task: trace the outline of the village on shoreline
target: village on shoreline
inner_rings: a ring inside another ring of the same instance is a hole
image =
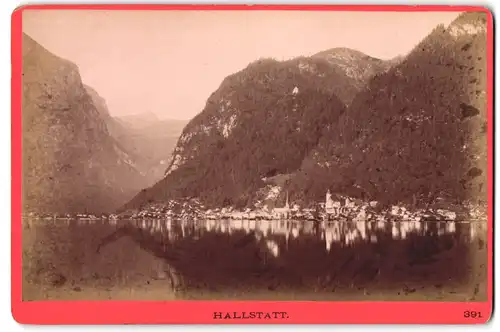
[[[74,215],[68,214],[43,214],[31,213],[23,214],[23,218],[51,220],[57,219],[100,220],[127,220],[150,219],[185,220],[274,220],[315,221],[319,222],[330,221],[352,222],[369,221],[383,222],[390,221],[434,221],[449,222],[462,221],[466,222],[473,221],[487,221],[487,208],[476,204],[468,204],[459,212],[441,208],[413,209],[404,206],[394,205],[382,209],[377,201],[365,202],[349,197],[344,197],[340,200],[333,200],[330,192],[328,191],[324,202],[316,204],[315,208],[302,208],[296,204],[290,205],[287,196],[285,206],[272,208],[258,201],[253,208],[237,209],[232,207],[208,209],[197,199],[171,200],[164,203],[152,203],[140,210],[126,211],[120,214],[107,214],[99,215],[78,213]]]

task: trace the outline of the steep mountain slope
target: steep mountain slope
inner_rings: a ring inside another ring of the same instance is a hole
[[[449,27],[439,26],[413,50],[403,62],[386,72],[375,76],[364,91],[357,95],[349,109],[335,126],[329,126],[316,149],[304,160],[303,170],[294,180],[290,188],[298,200],[320,199],[327,188],[359,197],[378,200],[388,203],[402,202],[425,205],[444,200],[451,203],[461,203],[468,200],[485,201],[487,186],[487,163],[486,38],[486,13],[466,13],[457,18]]]
[[[111,116],[107,107],[106,102],[93,88],[85,85],[86,92],[91,96],[96,107],[105,123],[110,135],[115,139],[116,144],[120,146],[120,149],[127,153],[142,176],[141,186],[135,189],[138,190],[151,186],[162,178],[166,168],[171,158],[171,154],[180,135],[184,127],[188,121],[184,120],[160,120],[153,113],[149,113],[129,115],[122,117],[115,117]]]
[[[185,129],[175,149],[172,162],[165,174],[167,174],[184,163],[185,159],[192,159],[199,141],[191,138],[199,134],[204,135],[205,126],[216,126],[222,134],[226,135],[227,128],[223,130],[221,126],[222,121],[232,123],[231,112],[240,108],[244,110],[258,108],[261,103],[263,108],[272,107],[274,103],[283,104],[285,100],[268,100],[268,94],[281,97],[295,95],[293,89],[302,87],[329,95],[336,95],[345,105],[357,94],[363,85],[363,80],[367,81],[374,73],[388,69],[389,65],[381,65],[381,60],[374,59],[354,50],[344,49],[335,49],[316,57],[300,57],[284,62],[280,62],[270,59],[262,59],[250,64],[246,69],[225,79],[218,90],[210,97],[204,112],[194,119]],[[358,67],[371,67],[370,73],[365,73],[363,77],[350,74],[350,67],[357,72],[364,71]],[[339,61],[334,62],[332,56],[340,52],[343,58],[352,53],[357,57],[345,58],[341,66]],[[374,62],[379,66],[374,70],[367,62]],[[247,92],[238,92],[235,96],[235,89],[247,89]],[[216,117],[220,114],[225,114],[222,120]],[[328,61],[321,58],[329,54]],[[277,87],[267,87],[271,85],[282,84]],[[351,58],[351,67],[346,66]],[[194,143],[193,149],[189,143]]]
[[[145,187],[149,187],[163,178],[166,168],[171,161],[174,148],[188,120],[179,120],[171,119],[165,120],[157,119],[151,122],[137,121],[133,121],[129,122],[130,118],[118,118],[114,119],[125,129],[118,137],[123,143],[129,153],[135,156],[138,167],[147,180]]]
[[[122,135],[123,135],[126,130],[125,126],[119,121],[113,117],[112,117],[110,113],[105,99],[101,96],[99,94],[96,90],[89,86],[84,83],[84,87],[87,93],[91,98],[101,118],[105,123],[109,133],[111,136],[117,139]]]
[[[25,211],[44,212],[100,212],[111,211],[130,197],[140,184],[140,176],[130,158],[110,136],[105,121],[98,110],[102,105],[96,105],[83,85],[76,65],[52,54],[28,36],[23,34],[23,110],[23,207]]]
[[[345,108],[343,104],[330,90],[346,77],[323,60],[297,59],[287,62],[264,59],[253,63],[243,70],[226,78],[217,91],[210,96],[203,111],[186,126],[175,149],[172,162],[169,166],[164,179],[151,188],[140,193],[126,208],[136,208],[150,201],[160,201],[176,197],[197,197],[210,206],[236,205],[244,206],[252,200],[256,190],[264,184],[261,178],[296,171],[309,150],[317,144],[325,123],[334,123]],[[296,65],[301,61],[315,64],[306,70]]]

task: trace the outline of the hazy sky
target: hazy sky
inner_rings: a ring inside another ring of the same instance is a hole
[[[302,55],[307,56],[333,47],[350,47],[377,58],[388,59],[408,52],[438,24],[451,22],[459,14],[452,12],[416,13],[332,12],[250,11],[139,11],[25,10],[23,16],[23,31],[53,53],[76,63],[79,67],[83,81],[97,90],[100,95],[105,98],[112,116],[146,112],[153,112],[162,118],[189,119],[202,110],[209,95],[216,90],[225,77],[244,68],[249,63],[261,57],[272,57],[280,60]]]

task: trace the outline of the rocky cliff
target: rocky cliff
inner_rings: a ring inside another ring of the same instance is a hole
[[[103,101],[95,98],[83,84],[76,65],[52,54],[28,36],[23,34],[22,102],[23,150],[23,207],[25,211],[48,212],[103,212],[112,211],[130,197],[140,187],[141,177],[130,157],[111,136],[106,125],[106,116],[102,114]]]

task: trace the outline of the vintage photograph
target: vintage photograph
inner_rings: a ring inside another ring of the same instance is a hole
[[[199,300],[420,301],[459,302],[487,301],[488,295],[488,207],[487,14],[483,12],[434,12],[235,10],[55,10],[24,9],[22,21],[22,301],[73,300]]]

